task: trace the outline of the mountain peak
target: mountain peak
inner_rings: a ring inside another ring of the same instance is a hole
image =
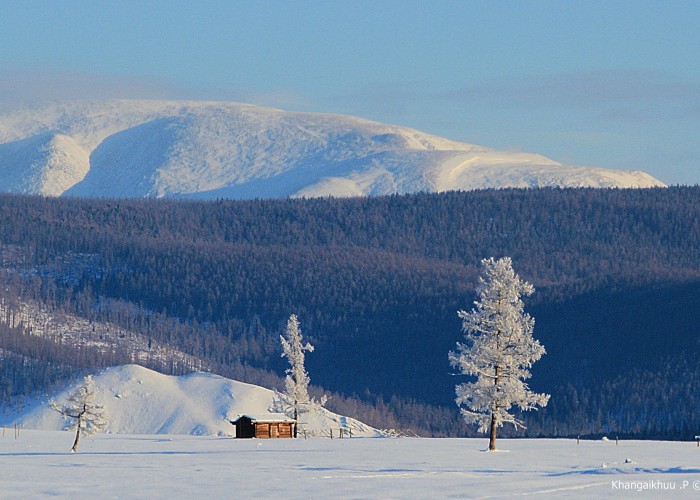
[[[30,106],[0,113],[0,190],[27,194],[120,197],[263,198],[295,196],[352,196],[512,187],[641,187],[664,186],[646,173],[564,165],[537,154],[499,151],[481,146],[448,140],[409,128],[379,123],[351,116],[292,112],[247,104],[185,101],[108,100],[100,101],[72,101]]]

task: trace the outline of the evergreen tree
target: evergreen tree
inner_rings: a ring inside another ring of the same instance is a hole
[[[283,350],[282,356],[287,357],[291,367],[286,371],[287,375],[285,380],[286,390],[285,394],[291,408],[293,419],[298,419],[300,413],[307,412],[309,408],[310,398],[308,391],[308,387],[310,380],[304,365],[305,356],[304,351],[313,352],[313,346],[309,343],[303,344],[300,326],[297,316],[292,314],[287,322],[286,333],[286,338],[283,336],[280,337]]]
[[[449,360],[452,366],[458,368],[462,374],[476,377],[475,381],[456,385],[456,404],[462,408],[461,412],[466,422],[478,425],[479,432],[490,432],[489,450],[496,450],[497,428],[506,423],[512,423],[516,429],[525,425],[508,411],[514,406],[527,411],[547,404],[550,395],[533,393],[524,381],[531,376],[529,369],[546,351],[532,335],[535,320],[524,312],[521,296],[530,296],[534,291],[533,285],[523,281],[515,274],[509,256],[496,260],[492,258],[482,260],[482,272],[477,290],[479,298],[470,312],[459,311],[458,315],[462,318],[466,343],[457,343],[457,350],[449,352]]]
[[[286,390],[284,394],[277,393],[277,397],[273,403],[273,409],[284,412],[298,421],[301,415],[317,410],[324,406],[327,400],[326,396],[322,397],[320,402],[310,397],[308,390],[310,380],[304,365],[305,351],[312,352],[315,348],[309,343],[303,344],[302,335],[297,316],[292,314],[288,320],[286,330],[286,335],[280,337],[283,350],[282,357],[287,357],[291,367],[286,370],[287,375],[285,381]],[[297,437],[297,425],[294,429],[294,437]]]
[[[89,375],[84,378],[83,384],[76,388],[74,392],[69,395],[68,400],[66,404],[61,404],[54,400],[50,402],[51,407],[60,413],[66,418],[73,419],[76,430],[76,435],[71,451],[73,453],[77,452],[81,431],[88,435],[90,435],[105,428],[107,424],[103,405],[99,405],[94,402],[95,391],[92,376]]]

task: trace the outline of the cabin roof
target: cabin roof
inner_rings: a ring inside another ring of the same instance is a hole
[[[268,413],[252,414],[239,414],[237,418],[230,422],[235,423],[242,418],[247,418],[253,422],[260,423],[292,423],[297,422],[292,418],[288,417],[287,415],[280,413]]]

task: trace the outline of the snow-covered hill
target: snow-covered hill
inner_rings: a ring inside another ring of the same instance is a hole
[[[347,196],[509,187],[567,186],[572,187],[641,187],[664,186],[646,173],[564,165],[536,154],[498,151],[484,147],[447,140],[404,127],[388,125],[347,116],[289,112],[244,104],[203,102],[108,100],[104,101],[74,101],[31,106],[0,113],[0,191],[53,195],[131,197],[264,198],[294,196]]]
[[[127,365],[105,369],[94,376],[96,392],[95,403],[104,405],[109,422],[106,431],[111,433],[146,434],[235,435],[235,429],[229,421],[241,414],[267,414],[272,405],[274,392],[268,389],[206,373],[197,372],[179,377],[164,375],[137,365]],[[49,400],[65,401],[77,384],[82,383],[81,379],[57,394],[25,403],[23,410],[17,414],[11,409],[5,409],[2,424],[10,426],[17,424],[24,428],[50,430],[65,429],[66,423],[60,415],[49,407]],[[300,425],[310,433],[320,435],[332,429],[337,433],[339,428],[352,429],[352,436],[378,436],[378,431],[352,418],[340,416],[322,408],[313,415],[300,418]]]

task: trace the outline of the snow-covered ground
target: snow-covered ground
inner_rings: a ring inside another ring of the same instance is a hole
[[[100,435],[82,440],[79,454],[68,453],[73,437],[69,432],[22,430],[16,440],[13,429],[8,428],[0,439],[0,498],[212,498],[260,499],[277,498],[499,498],[517,496],[589,498],[700,498],[700,450],[694,443],[626,441],[583,441],[578,446],[574,440],[500,440],[500,446],[510,452],[485,453],[486,439],[355,438],[351,439],[243,440],[211,437],[150,435]]]
[[[48,407],[49,396],[27,401],[22,409],[7,407],[0,412],[0,498],[95,498],[256,498],[497,498],[527,495],[585,498],[628,497],[644,494],[648,498],[700,498],[700,449],[692,442],[616,441],[534,440],[499,440],[500,453],[486,453],[487,439],[381,438],[380,433],[356,420],[321,410],[305,423],[307,429],[321,431],[334,429],[334,439],[319,437],[307,439],[235,439],[229,420],[241,413],[265,413],[272,407],[273,391],[202,372],[178,377],[168,376],[134,365],[108,368],[95,375],[96,403],[104,405],[109,422],[108,433],[82,438],[78,454],[69,453],[74,436],[57,413]],[[337,428],[352,429],[354,438],[338,439]],[[74,384],[52,397],[62,402]],[[327,437],[330,432],[316,432]]]

